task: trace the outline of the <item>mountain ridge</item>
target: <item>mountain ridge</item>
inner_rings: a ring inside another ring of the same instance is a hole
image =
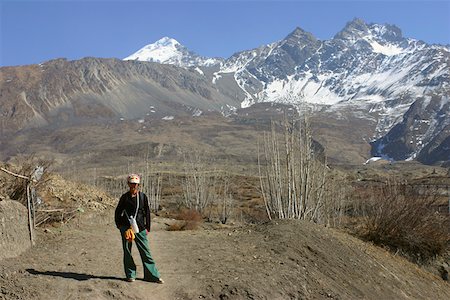
[[[199,56],[173,39],[166,37],[141,49],[151,50],[143,62],[136,53],[122,60],[87,58],[75,61],[56,60],[37,65],[0,68],[0,90],[4,104],[0,111],[2,115],[1,132],[83,118],[145,118],[148,114],[163,117],[178,113],[195,114],[210,110],[229,113],[238,108],[266,102],[291,105],[299,109],[305,105],[336,120],[340,118],[376,123],[368,136],[364,136],[372,146],[371,154],[393,160],[414,159],[429,163],[450,161],[447,146],[449,114],[429,105],[419,105],[423,99],[433,98],[445,108],[450,94],[450,48],[440,45],[429,45],[421,41],[403,37],[400,28],[394,25],[366,24],[362,19],[354,19],[331,39],[322,41],[302,29],[297,27],[283,39],[260,47],[235,53],[227,59],[212,59]],[[416,114],[407,113],[413,107],[420,108],[420,114],[433,122],[422,122],[421,130],[400,130],[404,134],[398,137],[400,124],[411,125]],[[396,149],[399,142],[405,146]]]
[[[1,68],[0,87],[2,98],[2,132],[19,130],[28,127],[44,126],[54,122],[67,122],[72,119],[121,118],[142,118],[151,113],[162,117],[175,111],[185,110],[188,115],[191,107],[205,110],[212,109],[219,110],[224,104],[237,105],[235,101],[217,92],[199,73],[179,68],[169,65],[163,65],[156,63],[132,61],[128,62],[116,59],[86,58],[80,60],[70,61],[63,59],[52,60],[39,65]]]
[[[356,18],[351,21],[331,39],[322,41],[318,40],[311,34],[298,27],[283,39],[277,42],[234,54],[223,62],[208,76],[204,66],[197,65],[213,83],[220,87],[222,78],[232,78],[244,95],[241,106],[246,107],[259,102],[276,102],[298,106],[307,103],[319,109],[337,112],[356,106],[359,114],[363,114],[366,119],[376,118],[378,124],[372,137],[373,145],[401,122],[411,105],[423,98],[435,95],[444,99],[449,95],[450,76],[450,48],[443,45],[429,45],[424,42],[403,36],[400,28],[395,25],[387,24],[365,23],[362,19]],[[424,156],[419,153],[423,147],[414,147],[417,151],[404,150],[401,154],[388,151],[386,147],[376,147],[372,154],[394,160],[399,157],[410,159]],[[434,114],[428,114],[431,119],[445,122],[438,126],[444,128],[450,116],[438,117]],[[435,134],[447,135],[446,131]],[[442,159],[450,160],[450,156]],[[442,137],[437,140],[446,140]]]

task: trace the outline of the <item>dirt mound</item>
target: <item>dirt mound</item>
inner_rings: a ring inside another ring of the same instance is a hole
[[[36,191],[37,198],[34,198],[34,205],[36,209],[36,224],[40,224],[44,222],[61,221],[72,218],[77,212],[87,210],[91,212],[101,211],[115,206],[117,200],[113,198],[100,188],[93,186],[66,180],[61,176],[50,171],[45,170],[44,175],[39,181],[32,184],[32,189]],[[9,199],[16,200],[22,203],[26,203],[26,181],[10,175],[5,172],[0,172],[0,201],[4,199]],[[28,170],[32,164],[30,162],[25,164],[11,165],[6,166],[5,169],[18,174],[29,174]],[[4,166],[0,162],[0,167]],[[58,213],[60,217],[55,217]]]
[[[59,175],[52,174],[46,184],[43,192],[43,196],[47,205],[58,207],[75,207],[82,206],[94,210],[104,210],[115,205],[117,201],[107,194],[106,192],[91,186],[66,180]]]
[[[201,295],[209,299],[375,299],[448,299],[450,295],[450,285],[403,259],[341,232],[306,222],[296,221],[274,221],[263,225],[238,229],[225,234],[219,233],[215,237],[211,238],[207,249],[195,245],[202,245],[201,240],[190,241],[191,246],[187,251],[193,257],[198,257],[197,268],[204,268],[200,272],[193,274],[195,278],[205,282],[205,292]]]
[[[9,200],[0,201],[0,231],[1,235],[0,242],[0,260],[16,256],[28,249],[31,245],[28,227],[28,217],[27,210],[23,205],[16,201]]]
[[[170,221],[155,217],[150,235],[150,248],[166,284],[158,285],[138,280],[131,285],[123,280],[122,253],[119,234],[113,223],[113,211],[107,210],[94,220],[86,219],[81,223],[52,228],[50,232],[39,232],[39,236],[45,242],[16,258],[3,261],[0,267],[0,299],[193,299],[450,299],[450,285],[442,280],[401,258],[338,231],[301,221],[273,221],[266,224],[233,228],[225,228],[191,231],[167,231],[165,223]],[[142,266],[134,246],[135,260],[138,266],[138,279],[142,274]]]

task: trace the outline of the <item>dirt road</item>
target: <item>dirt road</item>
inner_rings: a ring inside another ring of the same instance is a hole
[[[150,236],[150,247],[165,283],[161,285],[140,280],[130,283],[123,281],[122,254],[119,234],[112,221],[112,211],[93,222],[92,218],[39,233],[40,244],[16,258],[0,261],[0,299],[65,299],[284,299],[450,299],[450,285],[431,274],[400,258],[339,232],[319,226],[301,222],[285,221],[256,226],[210,230],[171,232],[165,230],[166,219],[155,218]],[[134,247],[134,255],[138,268],[138,279],[142,274],[142,268],[138,254]]]
[[[161,229],[164,225],[159,222],[153,222],[153,232],[149,235],[152,253],[167,284],[163,285],[145,282],[141,280],[131,283],[124,281],[120,233],[111,222],[104,222],[105,218],[97,224],[92,224],[92,221],[86,221],[79,225],[75,223],[57,228],[52,228],[38,233],[40,242],[36,247],[16,258],[1,261],[1,286],[0,299],[149,299],[177,299],[177,293],[195,287],[195,283],[189,273],[182,269],[182,265],[177,264],[178,258],[186,254],[177,252],[181,249],[172,247],[177,241],[177,236],[184,233],[171,234]],[[138,279],[142,274],[142,265],[136,247],[133,247],[133,255],[138,268]]]

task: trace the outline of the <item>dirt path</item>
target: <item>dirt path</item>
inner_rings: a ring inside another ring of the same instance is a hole
[[[185,255],[177,252],[181,249],[170,247],[177,243],[177,234],[172,234],[161,229],[164,225],[159,222],[154,222],[154,231],[149,235],[152,254],[167,284],[162,285],[138,280],[132,284],[123,280],[122,252],[120,240],[120,234],[111,222],[96,225],[87,223],[78,226],[74,224],[57,228],[51,228],[48,232],[40,231],[39,240],[47,242],[40,244],[16,258],[1,261],[1,284],[0,299],[139,299],[177,299],[177,292],[187,290],[196,286],[191,277],[177,262],[177,256]],[[138,278],[142,278],[142,265],[136,247],[133,247],[133,256],[138,267]]]
[[[103,219],[98,219],[95,225],[90,218],[79,224],[72,224],[39,233],[40,244],[16,258],[0,261],[0,299],[120,299],[324,299],[450,299],[450,285],[398,257],[346,235],[330,229],[299,222],[274,222],[265,225],[232,229],[171,232],[164,230],[167,220],[155,218],[150,239],[150,248],[165,281],[163,285],[145,282],[141,280],[131,283],[123,281],[122,254],[119,235],[111,221],[111,216],[109,211]],[[138,279],[142,274],[142,268],[137,251],[133,253],[138,267]]]

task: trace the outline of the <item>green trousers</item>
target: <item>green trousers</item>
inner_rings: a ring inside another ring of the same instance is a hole
[[[150,252],[147,236],[146,229],[140,232],[135,234],[135,239],[134,241],[138,249],[143,264],[144,274],[144,280],[149,281],[155,281],[159,279],[160,275],[156,267],[155,261],[153,259]],[[134,261],[131,253],[132,247],[132,242],[129,242],[125,239],[124,234],[128,227],[120,228],[123,250],[123,261],[126,278],[136,278],[136,265]]]

